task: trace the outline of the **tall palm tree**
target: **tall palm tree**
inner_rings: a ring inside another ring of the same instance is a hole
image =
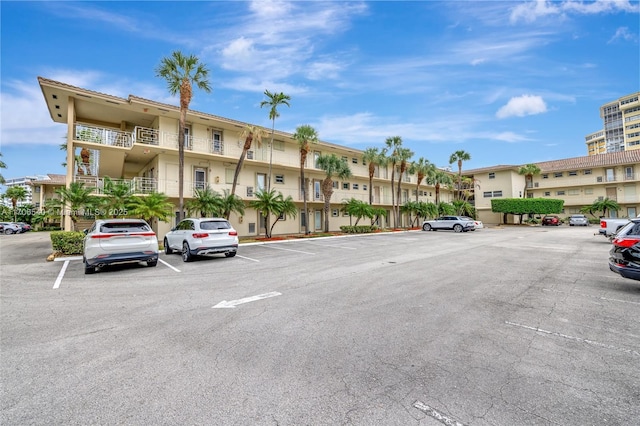
[[[346,161],[338,157],[334,154],[328,155],[320,155],[317,160],[317,165],[321,170],[325,171],[326,176],[321,185],[324,198],[324,211],[325,221],[324,231],[329,233],[329,222],[330,200],[333,193],[333,181],[332,179],[334,176],[340,179],[346,179],[352,175],[351,171]]]
[[[14,222],[17,222],[17,203],[26,200],[27,196],[27,192],[25,188],[21,186],[11,186],[5,191],[4,197],[10,200],[13,208],[14,218]]]
[[[389,154],[387,158],[388,163],[390,163],[392,168],[391,177],[392,212],[393,210],[394,227],[398,227],[398,220],[395,207],[395,198],[394,185],[396,164],[399,162],[398,151],[402,144],[402,140],[400,136],[396,136],[392,137],[388,137],[385,142]]]
[[[85,187],[83,182],[71,182],[68,187],[59,188],[55,192],[61,197],[61,205],[68,209],[69,215],[73,224],[74,231],[76,228],[79,212],[88,208],[90,209],[97,204],[97,198],[93,194],[95,188],[91,187]]]
[[[295,218],[297,215],[298,208],[293,200],[292,196],[287,196],[287,198],[283,198],[283,195],[279,192],[277,204],[273,212],[276,218],[270,228],[269,235],[272,235],[273,229],[278,221],[282,218],[290,217]]]
[[[461,195],[461,187],[462,169],[462,165],[463,161],[467,161],[471,160],[471,155],[463,150],[459,150],[450,155],[449,164],[453,164],[453,163],[457,162],[458,168],[458,179],[457,198],[459,199]]]
[[[166,222],[170,220],[173,208],[173,204],[168,201],[168,198],[164,193],[152,192],[147,195],[141,196],[134,196],[130,198],[128,207],[129,213],[133,216],[142,218],[150,224],[153,218],[157,218],[161,221]]]
[[[518,170],[518,174],[525,176],[525,184],[522,193],[522,197],[526,199],[526,192],[528,185],[529,181],[533,182],[532,181],[534,175],[538,175],[541,171],[539,167],[535,164],[528,164],[521,166]]]
[[[407,170],[407,166],[408,162],[414,154],[411,150],[407,148],[398,147],[399,173],[397,191],[396,204],[395,208],[397,213],[398,221],[400,218],[400,210],[401,190],[401,186],[402,180]]]
[[[270,152],[269,167],[267,187],[267,191],[270,191],[271,187],[272,159],[273,153],[273,145],[275,126],[275,119],[279,117],[280,115],[277,109],[278,105],[285,105],[289,107],[290,96],[286,95],[282,92],[278,93],[272,93],[265,89],[264,95],[267,96],[268,100],[262,101],[259,107],[270,106],[269,117],[272,121],[272,127],[270,147]]]
[[[432,165],[429,161],[423,157],[420,157],[417,162],[412,162],[409,168],[409,173],[417,175],[416,192],[416,202],[420,201],[419,200],[419,189],[420,185],[427,175],[431,169]]]
[[[453,184],[453,180],[451,176],[445,171],[434,166],[427,175],[427,182],[435,187],[435,201],[436,205],[440,205],[440,190],[442,185],[448,187]]]
[[[266,132],[260,127],[247,124],[240,134],[240,138],[244,138],[245,139],[242,152],[235,170],[231,193],[234,196],[239,175],[246,157],[246,153],[252,148],[252,143],[254,139],[258,147],[260,147],[264,136]]]
[[[363,162],[368,163],[369,183],[369,204],[372,205],[373,203],[373,179],[375,175],[376,168],[379,168],[386,165],[386,148],[379,151],[377,147],[364,149],[363,158]]]
[[[104,177],[104,188],[103,192],[106,197],[100,198],[100,206],[102,210],[102,216],[110,216],[114,218],[121,216],[127,216],[127,206],[133,193],[131,186],[123,181],[117,180],[112,180],[108,177]]]
[[[198,58],[194,55],[185,55],[179,51],[174,51],[170,57],[163,58],[156,70],[156,76],[164,78],[167,82],[169,93],[172,95],[179,93],[180,99],[180,112],[178,142],[179,160],[179,212],[181,220],[184,215],[184,138],[186,115],[193,96],[193,86],[195,84],[200,89],[208,93],[212,90],[208,80],[209,71],[204,64],[200,63]]]
[[[305,234],[309,234],[307,204],[307,186],[304,172],[307,156],[310,149],[310,145],[318,143],[318,135],[316,130],[310,125],[302,125],[297,127],[293,137],[298,142],[300,151],[300,181],[302,190],[304,215],[303,217]]]

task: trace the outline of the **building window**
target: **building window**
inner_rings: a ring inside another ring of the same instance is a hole
[[[342,189],[345,190],[349,190],[350,188],[350,184],[347,182],[343,182],[342,185]]]
[[[335,189],[339,189],[339,182],[337,181],[332,181],[332,188]]]
[[[563,177],[563,172],[555,172],[554,175],[555,178],[559,178]]]
[[[490,191],[485,191],[487,192],[483,192],[483,197],[486,198],[491,198],[492,196],[492,192]]]
[[[203,190],[207,185],[206,169],[200,168],[195,168],[194,171],[194,188],[201,190]]]
[[[544,194],[544,196],[549,196],[551,195],[550,191],[545,191]]]
[[[493,191],[493,196],[494,198],[498,197],[502,197],[502,191]]]
[[[584,191],[585,195],[589,195],[593,194],[593,188],[585,188]]]
[[[548,179],[548,174],[542,174],[542,179]]]
[[[354,164],[358,164],[358,159],[354,157],[353,159],[352,157],[352,163]]]
[[[314,161],[314,168],[318,169],[317,161],[321,154],[322,153],[318,151],[314,151],[313,155]]]
[[[577,189],[572,189],[567,191],[568,195],[573,196],[579,195],[580,193],[581,192]]]
[[[367,191],[367,185],[365,184],[363,184],[363,190],[366,191]]]
[[[556,195],[559,196],[563,196],[565,195],[565,191],[563,190],[558,190],[560,191],[556,191]]]
[[[235,171],[234,169],[226,168],[225,171],[225,183],[228,184],[232,184],[234,179]],[[236,183],[240,183],[240,174],[238,177],[238,182]]]
[[[569,171],[568,174],[570,176],[577,176],[578,174],[578,172],[576,171]]]
[[[495,174],[496,173],[492,172],[488,174],[489,179],[495,179]]]
[[[483,197],[486,198],[495,198],[502,197],[502,191],[500,190],[498,191],[489,191],[483,192]]]
[[[283,141],[278,140],[274,140],[273,143],[273,149],[279,151],[285,151],[285,145]]]
[[[590,175],[592,174],[592,170],[590,169],[586,169],[583,171],[584,175]]]
[[[284,175],[275,175],[275,183],[280,184],[284,184]]]
[[[353,190],[359,190],[359,184],[353,184],[352,187]]]
[[[348,157],[346,156],[342,156],[342,160],[346,163],[348,162]]]
[[[339,209],[332,209],[332,217],[338,217],[339,215]]]

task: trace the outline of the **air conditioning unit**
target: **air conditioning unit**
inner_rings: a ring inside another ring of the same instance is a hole
[[[254,188],[252,187],[247,187],[247,197],[253,197],[254,193]]]
[[[253,150],[249,150],[248,152],[247,150],[247,159],[252,160],[254,159],[254,152]]]
[[[537,182],[535,182],[534,185],[535,188],[538,188],[539,187],[539,183]]]
[[[603,181],[603,177],[599,176],[598,178],[597,176],[597,182],[601,182]]]

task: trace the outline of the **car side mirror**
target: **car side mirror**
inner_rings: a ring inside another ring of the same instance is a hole
[[[87,235],[88,233],[88,229],[85,229],[82,231],[84,235]]]

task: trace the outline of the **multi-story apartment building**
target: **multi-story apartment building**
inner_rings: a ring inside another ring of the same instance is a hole
[[[25,192],[25,199],[17,201],[17,206],[29,205],[33,204],[33,191],[31,183],[33,181],[44,179],[48,179],[48,176],[42,175],[31,175],[22,177],[7,179],[4,185],[8,188],[17,186],[24,188]],[[5,198],[3,201],[6,206],[11,206],[11,201]]]
[[[603,121],[603,129],[597,132],[591,133],[585,137],[588,155],[593,155],[600,154],[604,152],[608,153],[640,149],[640,91],[632,94],[625,96],[601,106],[600,111],[600,115]]]
[[[128,183],[135,194],[147,194],[154,191],[166,194],[175,207],[178,203],[178,151],[179,107],[133,96],[122,98],[77,87],[40,77],[39,83],[52,119],[67,126],[67,184],[76,181],[95,188],[95,194],[101,195],[106,177]],[[184,177],[184,200],[194,198],[194,189],[208,187],[220,193],[232,187],[235,169],[245,143],[239,136],[248,123],[196,111],[188,110],[185,132]],[[334,182],[329,215],[330,230],[339,230],[339,226],[352,224],[352,220],[341,211],[343,201],[354,198],[368,203],[370,189],[373,194],[373,205],[392,211],[391,166],[377,168],[370,184],[368,165],[363,163],[363,151],[324,142],[312,145],[305,165],[309,226],[310,231],[322,230],[324,223],[324,201],[320,184],[327,174],[316,166],[315,160],[321,155],[333,153],[347,161],[352,173],[351,178]],[[300,152],[298,143],[291,134],[275,130],[272,154],[269,148],[270,134],[262,145],[254,144],[247,154],[235,193],[247,203],[255,199],[256,191],[266,188],[270,160],[273,164],[271,187],[285,196],[291,196],[299,209],[296,219],[288,217],[280,221],[273,230],[275,235],[304,232],[302,188],[300,180]],[[406,174],[402,179],[400,205],[409,199],[428,202],[435,200],[435,188],[424,183],[417,187],[417,177]],[[257,211],[248,207],[243,216],[231,215],[230,220],[241,236],[263,235],[264,221]],[[166,233],[180,216],[176,207],[176,218],[169,223],[155,221],[152,225],[159,235]],[[451,189],[440,188],[440,201],[451,201],[453,197]],[[72,227],[70,218],[65,217],[65,230]],[[402,224],[408,224],[409,217],[402,215]],[[391,214],[387,214],[386,225],[390,224]]]
[[[502,214],[491,212],[491,200],[498,197],[511,198],[555,198],[564,200],[564,214],[568,215],[579,212],[581,208],[605,197],[615,201],[623,208],[621,212],[608,212],[612,217],[619,216],[636,217],[640,211],[640,149],[592,156],[587,156],[535,163],[541,169],[541,173],[528,178],[518,173],[521,166],[505,165],[464,171],[465,176],[473,177],[475,184],[475,204],[479,219],[490,224],[502,223]],[[517,218],[509,217],[507,221],[514,222]]]

